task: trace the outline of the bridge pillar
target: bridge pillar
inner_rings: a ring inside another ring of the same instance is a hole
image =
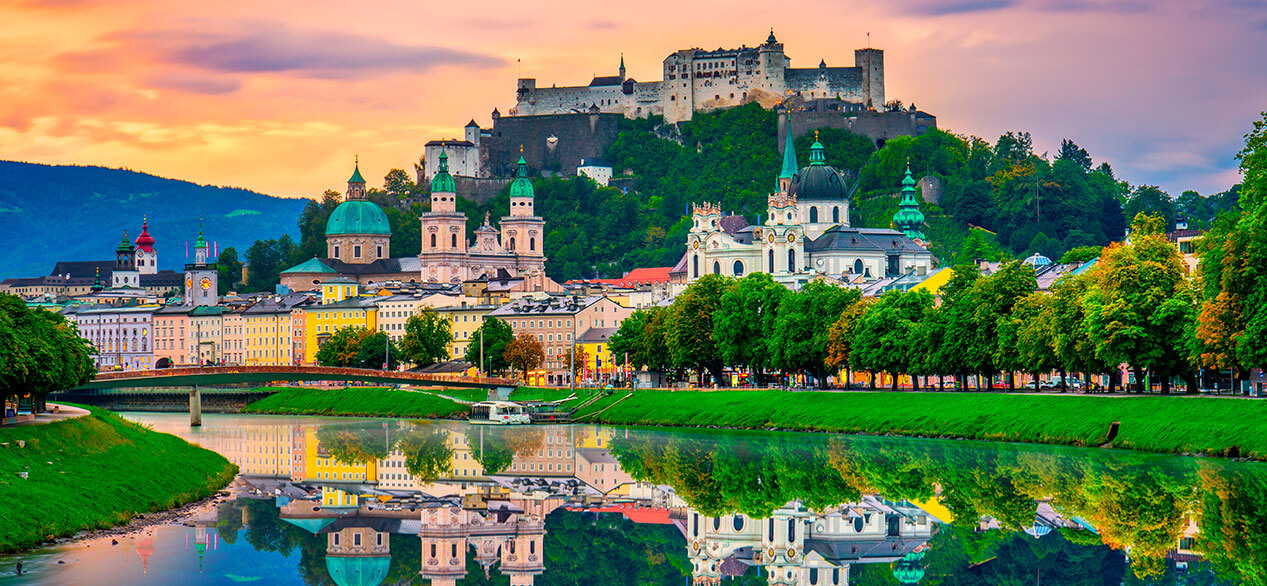
[[[202,413],[201,410],[201,398],[198,386],[194,385],[189,394],[190,427],[197,427],[201,426]]]

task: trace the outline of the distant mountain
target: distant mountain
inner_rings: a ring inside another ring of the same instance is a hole
[[[160,268],[181,269],[186,261],[186,242],[191,246],[197,236],[200,220],[206,238],[222,250],[233,245],[241,253],[257,239],[278,237],[284,234],[297,235],[297,219],[307,200],[279,198],[237,188],[207,186],[128,170],[91,166],[57,166],[0,160],[0,278],[46,275],[57,261],[112,259],[125,229],[132,241],[140,233],[143,218],[148,217],[150,234],[156,239]]]

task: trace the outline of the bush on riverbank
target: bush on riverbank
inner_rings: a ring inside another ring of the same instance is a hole
[[[353,388],[339,389],[286,388],[271,396],[251,403],[243,409],[243,413],[266,414],[359,416],[427,418],[444,418],[467,411],[467,407],[448,398],[421,392],[403,391],[380,388]]]
[[[1106,442],[1112,422],[1121,422],[1113,446],[1154,452],[1230,454],[1237,450],[1243,456],[1267,459],[1267,402],[1232,398],[1192,397],[1118,397],[1048,396],[966,393],[937,393],[722,391],[718,392],[636,392],[629,399],[616,403],[614,396],[584,409],[588,415],[610,406],[590,420],[598,422],[631,425],[710,426],[759,429],[764,428],[975,439],[1086,446],[1096,446]]]
[[[5,504],[0,520],[0,552],[10,552],[35,547],[52,538],[70,536],[82,530],[101,529],[124,523],[137,514],[165,510],[207,497],[229,483],[237,473],[237,467],[217,453],[192,445],[176,436],[155,432],[102,409],[91,409],[91,415],[43,425],[0,428],[0,441],[9,445],[0,447],[0,501]]]

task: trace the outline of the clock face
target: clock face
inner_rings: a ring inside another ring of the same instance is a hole
[[[193,283],[192,278],[192,277],[187,275],[185,281],[185,285],[186,289],[187,289],[191,288]]]
[[[775,242],[776,237],[774,233],[770,233],[768,237],[768,241],[771,243]]]
[[[787,241],[790,243],[795,241],[795,234],[790,232],[787,236]]]
[[[209,278],[203,277],[200,282],[201,288],[205,290],[210,288],[211,282]]]

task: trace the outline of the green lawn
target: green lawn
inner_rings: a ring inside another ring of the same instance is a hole
[[[708,392],[639,392],[593,419],[612,424],[762,428],[958,438],[1090,446],[1104,444],[1112,422],[1121,422],[1114,446],[1155,452],[1228,454],[1235,446],[1242,455],[1267,459],[1267,401],[1217,397],[1109,397],[967,393],[934,393],[734,391]],[[619,394],[586,407],[578,416],[595,413],[619,398]]]
[[[129,521],[134,515],[164,510],[210,496],[232,480],[238,468],[217,453],[191,445],[176,436],[155,432],[103,410],[92,408],[91,415],[44,425],[0,428],[0,457],[0,502],[4,503],[4,512],[0,517],[0,553],[36,547],[52,538],[72,535],[79,531],[106,528]],[[18,472],[28,472],[28,478],[22,478]],[[25,447],[19,447],[18,440],[25,441]]]
[[[276,394],[249,404],[243,409],[243,413],[266,414],[362,416],[383,417],[442,418],[467,411],[467,407],[446,398],[427,393],[385,389],[352,387],[341,389],[284,388]]]
[[[548,388],[526,387],[519,387],[512,391],[509,397],[511,401],[557,401],[565,399],[574,393],[567,388]],[[594,389],[577,388],[575,392],[578,399],[584,399],[592,396],[602,391]]]
[[[426,389],[426,391],[460,400],[472,402],[480,402],[488,400],[488,390],[483,388],[445,388],[440,390]]]

